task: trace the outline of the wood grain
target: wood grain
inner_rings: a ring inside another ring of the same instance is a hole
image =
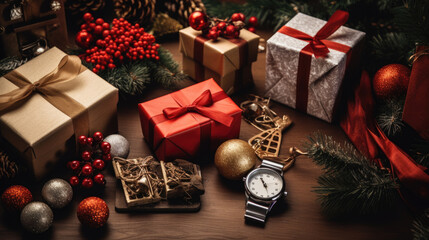
[[[322,170],[306,157],[300,157],[294,166],[285,175],[288,195],[283,204],[279,204],[273,211],[265,228],[244,224],[244,190],[242,182],[234,182],[228,181],[219,176],[213,163],[209,162],[201,166],[205,187],[205,193],[201,198],[202,205],[200,211],[196,213],[159,214],[155,213],[118,213],[114,211],[115,193],[115,181],[112,170],[107,175],[107,187],[101,195],[106,201],[110,209],[110,216],[107,227],[97,230],[89,230],[82,227],[76,217],[76,206],[86,194],[76,193],[72,205],[55,213],[54,225],[48,232],[39,236],[34,236],[24,233],[19,221],[4,213],[1,213],[0,230],[0,239],[140,239],[349,239],[411,239],[410,217],[405,207],[401,207],[390,213],[370,218],[354,218],[338,220],[329,220],[321,214],[316,194],[311,191],[317,184],[316,180]],[[339,127],[295,111],[279,104],[275,104],[274,109],[278,114],[288,114],[295,124],[284,132],[281,154],[286,154],[289,147],[302,145],[308,135],[316,131],[320,131],[332,135],[338,142],[348,141]],[[137,101],[121,101],[119,105],[119,133],[125,136],[131,143],[131,158],[149,155],[150,151],[143,138],[136,103],[163,95],[170,91],[158,89],[149,89],[146,95]],[[260,52],[257,62],[252,66],[255,80],[255,87],[252,92],[263,95],[265,72],[265,54]],[[246,140],[259,131],[242,121],[240,138]],[[175,59],[180,62],[181,58],[178,48],[178,41],[161,44],[173,53]],[[33,192],[41,191],[40,183],[35,183],[32,188]],[[245,94],[232,97],[238,103],[245,98]],[[262,31],[262,36],[267,40],[270,34]],[[36,199],[40,200],[40,196],[36,195]],[[401,202],[398,206],[405,206]]]

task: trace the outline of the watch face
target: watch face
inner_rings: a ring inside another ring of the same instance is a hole
[[[251,195],[257,198],[264,199],[270,199],[278,195],[283,190],[284,184],[282,176],[273,170],[266,168],[259,168],[254,170],[247,176],[246,180],[246,184],[247,188]]]

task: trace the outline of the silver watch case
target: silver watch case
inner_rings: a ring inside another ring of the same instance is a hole
[[[246,198],[254,201],[260,203],[270,205],[274,205],[275,202],[280,198],[286,194],[285,189],[285,181],[282,175],[277,171],[267,167],[260,167],[253,170],[245,177],[243,179],[245,187]],[[249,183],[249,179],[251,179],[251,176],[258,173],[260,171],[269,171],[273,173],[273,174],[277,174],[282,180],[283,185],[282,188],[278,194],[270,198],[262,198],[251,193],[248,187]]]

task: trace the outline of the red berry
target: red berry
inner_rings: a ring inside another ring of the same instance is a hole
[[[110,153],[105,154],[103,156],[103,160],[106,161],[111,161],[112,158]]]
[[[86,139],[87,144],[90,146],[92,146],[93,142],[93,138],[89,137]]]
[[[225,34],[228,36],[233,36],[235,31],[236,31],[236,29],[234,25],[229,25],[226,27]]]
[[[193,29],[198,30],[202,30],[202,29],[207,27],[208,26],[208,22],[206,14],[200,11],[196,11],[191,14],[188,19],[189,23],[189,24]]]
[[[217,28],[220,30],[224,30],[225,26],[226,28],[226,23],[224,22],[220,22],[217,24]]]
[[[108,35],[109,37],[110,31],[109,30],[105,30],[102,32],[102,35],[105,39]]]
[[[94,29],[94,33],[98,35],[102,34],[103,30],[103,27],[100,25],[96,25]]]
[[[101,185],[104,185],[105,183],[104,175],[102,174],[97,174],[94,178],[94,182]]]
[[[104,29],[106,30],[110,29],[110,24],[106,22],[102,23],[103,30]]]
[[[80,136],[79,136],[78,140],[80,145],[82,145],[82,146],[86,144],[87,143],[87,139],[86,136],[82,135]]]
[[[103,140],[103,134],[100,132],[95,132],[93,135],[93,139],[97,142],[99,142]]]
[[[95,23],[98,25],[102,25],[104,22],[105,21],[101,18],[97,18],[99,19],[96,19]]]
[[[254,27],[249,27],[248,30],[249,31],[253,33],[257,32],[256,31]]]
[[[83,15],[83,19],[87,22],[91,22],[93,19],[92,15],[90,14],[92,13],[86,13]]]
[[[94,168],[98,170],[103,170],[105,166],[105,162],[104,161],[100,159],[96,159],[95,161],[94,159],[93,166],[92,164],[93,168]]]
[[[245,21],[245,17],[243,13],[234,13],[233,15],[232,13],[231,20],[234,21],[243,21],[243,22]]]
[[[79,183],[79,178],[76,176],[72,176],[71,178],[70,176],[69,182],[71,186],[77,186]]]
[[[78,169],[80,166],[80,161],[74,160],[73,161],[69,161],[67,165],[70,169],[74,171]]]
[[[214,40],[216,40],[219,36],[219,34],[217,30],[212,30],[214,29],[210,30],[208,34],[207,35],[208,38]],[[155,56],[152,57],[155,58]]]
[[[93,173],[93,169],[91,165],[89,164],[87,164],[83,166],[81,171],[84,176],[88,176],[92,174]]]
[[[254,16],[250,17],[248,20],[248,24],[252,27],[256,27],[258,22],[256,17]]]
[[[86,188],[88,189],[93,187],[93,180],[90,178],[86,178],[82,180],[82,187]]]
[[[81,153],[83,154],[81,155],[83,160],[85,161],[89,161],[91,158],[91,153],[89,151],[85,151]]]

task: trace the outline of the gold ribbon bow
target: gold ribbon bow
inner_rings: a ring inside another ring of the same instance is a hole
[[[56,84],[67,82],[76,78],[76,77],[86,69],[81,65],[81,60],[76,56],[70,56],[66,55],[61,60],[57,67],[51,72],[46,75],[39,80],[33,83],[24,76],[16,71],[12,71],[5,75],[4,77],[20,88],[0,96],[0,115],[5,112],[15,107],[29,99],[33,93],[37,92],[45,99],[54,106],[72,119],[76,138],[80,135],[87,135],[89,131],[89,119],[87,111],[85,107],[74,99],[63,93],[55,88]]]

